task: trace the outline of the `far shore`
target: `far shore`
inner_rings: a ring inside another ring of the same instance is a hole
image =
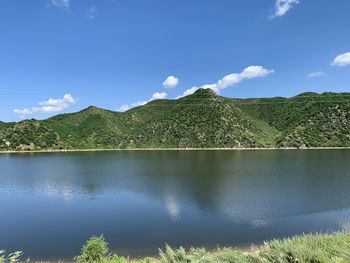
[[[265,151],[280,150],[301,150],[299,151],[308,150],[349,150],[350,147],[315,147],[303,148],[289,147],[281,148],[270,148],[136,148],[114,149],[79,149],[45,150],[21,151],[0,151],[0,154],[12,154],[35,153],[59,153],[82,152],[111,152],[116,151],[114,152],[123,151],[262,151],[267,150]]]

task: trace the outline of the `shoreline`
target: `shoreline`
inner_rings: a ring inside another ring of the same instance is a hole
[[[350,147],[318,147],[300,148],[292,147],[282,148],[273,147],[269,148],[142,148],[110,149],[80,149],[58,150],[44,150],[22,151],[0,151],[0,154],[18,154],[41,153],[69,153],[90,152],[109,152],[132,151],[258,151],[289,150],[298,150],[302,151],[317,150],[350,150]]]
[[[84,246],[90,243],[90,249],[82,248],[81,253],[78,258],[83,259],[78,262],[91,262],[85,259],[90,255],[99,255],[103,262],[110,263],[116,262],[125,263],[132,263],[151,262],[155,263],[168,262],[178,262],[186,260],[186,262],[228,262],[247,263],[254,259],[254,262],[270,262],[273,258],[280,262],[288,262],[285,260],[290,259],[294,262],[299,262],[298,259],[302,262],[347,262],[348,256],[346,253],[350,239],[350,232],[339,232],[320,234],[311,234],[295,235],[290,237],[275,239],[265,242],[259,246],[253,246],[248,249],[243,249],[232,247],[226,247],[218,246],[214,249],[193,248],[191,249],[179,249],[171,247],[165,247],[155,256],[141,256],[137,257],[123,256],[116,254],[116,252],[109,248],[108,244],[103,237],[93,237],[86,242]],[[77,262],[73,259],[65,259],[63,260],[55,260],[51,262],[67,262],[65,263]],[[101,253],[99,249],[100,245],[106,247],[106,251]],[[316,253],[309,253],[317,248]],[[91,242],[95,242],[92,247]],[[40,262],[50,262],[46,260]],[[32,262],[38,262],[40,261],[29,261]]]

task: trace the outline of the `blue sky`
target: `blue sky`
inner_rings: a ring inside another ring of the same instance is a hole
[[[0,29],[0,121],[20,120],[24,118],[45,118],[59,113],[76,111],[92,105],[114,110],[123,110],[156,98],[175,98],[189,93],[202,86],[212,88],[225,97],[255,97],[292,96],[305,91],[325,92],[323,91],[350,92],[350,0],[150,0],[1,0]]]

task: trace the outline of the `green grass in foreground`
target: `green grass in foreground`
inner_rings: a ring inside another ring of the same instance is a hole
[[[108,245],[103,236],[95,236],[88,240],[81,250],[81,254],[73,260],[77,263],[149,263],[232,263],[266,263],[270,262],[275,263],[350,263],[350,233],[335,233],[337,234],[317,235],[309,235],[297,236],[287,239],[270,241],[266,243],[258,249],[253,249],[247,252],[230,248],[220,248],[214,251],[209,252],[202,248],[186,250],[184,248],[174,249],[168,246],[164,250],[160,250],[159,258],[131,259],[119,256],[116,254],[109,253]],[[8,256],[2,251],[0,254],[0,263],[9,262],[20,262],[21,252],[17,252]]]

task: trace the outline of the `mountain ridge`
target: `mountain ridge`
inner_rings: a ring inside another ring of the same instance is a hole
[[[0,151],[46,150],[105,149],[146,148],[247,148],[296,147],[300,148],[315,147],[350,147],[350,93],[340,93],[326,92],[321,94],[310,92],[305,92],[290,98],[281,97],[240,99],[223,97],[210,90],[200,89],[193,94],[174,100],[156,100],[124,112],[117,112],[91,106],[78,112],[61,114],[42,120],[29,119],[14,123],[8,123],[0,122]]]

